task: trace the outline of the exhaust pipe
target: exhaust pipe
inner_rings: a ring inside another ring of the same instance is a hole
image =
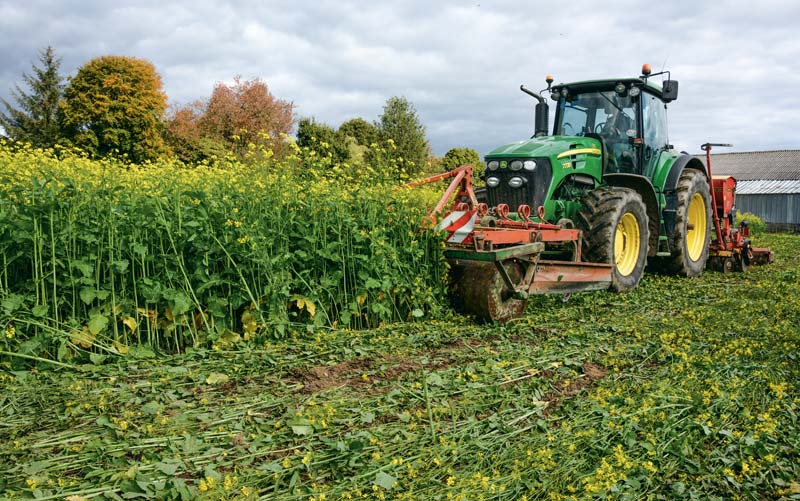
[[[534,137],[544,136],[548,135],[549,113],[549,106],[544,98],[540,95],[528,89],[524,85],[520,85],[520,90],[538,100],[535,109],[535,132]]]

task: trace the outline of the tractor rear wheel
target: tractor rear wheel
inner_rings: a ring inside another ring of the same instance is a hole
[[[488,322],[494,321],[503,323],[523,315],[528,301],[514,298],[514,291],[507,288],[499,272],[493,263],[470,261],[451,262],[450,277],[450,296],[456,309],[464,313],[474,315],[481,321]],[[504,266],[512,282],[516,284],[520,282],[523,275],[521,267],[518,263],[507,261]]]
[[[687,277],[699,276],[704,270],[709,254],[709,248],[713,226],[711,202],[709,186],[707,179],[701,172],[693,169],[687,169],[681,174],[676,188],[677,206],[674,229],[671,243],[672,255],[663,261],[663,268],[669,273]]]
[[[610,289],[619,292],[630,290],[638,285],[642,277],[647,260],[649,234],[648,219],[645,205],[639,193],[629,188],[613,187],[600,187],[588,193],[585,198],[583,208],[578,215],[578,226],[583,232],[582,250],[584,258],[591,262],[615,264]]]

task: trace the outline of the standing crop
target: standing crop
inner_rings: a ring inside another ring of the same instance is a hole
[[[417,231],[430,194],[395,189],[385,180],[379,164],[356,171],[294,146],[294,153],[285,160],[247,165],[235,161],[190,169],[168,162],[128,167],[111,160],[93,161],[73,155],[10,147],[0,148],[0,326],[14,325],[16,332],[14,351],[27,355],[62,359],[83,349],[123,352],[138,344],[177,352],[191,346],[228,346],[244,339],[278,337],[322,327],[372,327],[388,321],[407,320],[437,312],[443,299],[445,266],[437,234]]]

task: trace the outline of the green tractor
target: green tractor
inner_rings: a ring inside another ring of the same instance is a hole
[[[537,94],[521,86],[521,90],[537,99],[534,135],[530,139],[498,147],[486,155],[485,190],[477,195],[471,188],[471,168],[465,167],[425,182],[451,177],[452,183],[436,210],[440,211],[455,192],[455,201],[438,226],[448,232],[446,254],[451,263],[451,290],[460,308],[488,320],[505,321],[521,315],[529,295],[603,289],[626,291],[637,287],[648,263],[666,272],[689,277],[700,276],[706,265],[713,228],[710,186],[705,164],[689,154],[676,152],[668,141],[666,106],[677,98],[679,84],[665,72],[653,74],[645,64],[640,77],[596,80],[554,85],[552,77],[547,76],[547,88]],[[549,107],[542,94],[547,92],[556,103],[553,135],[548,134]],[[651,81],[651,77],[667,75],[660,86]]]
[[[486,155],[486,197],[488,206],[525,204],[543,208],[543,220],[567,226],[573,225],[582,231],[583,258],[591,262],[615,264],[610,288],[617,291],[630,290],[638,285],[648,260],[668,272],[689,277],[700,275],[705,268],[712,228],[711,198],[705,165],[690,154],[675,152],[668,141],[666,106],[677,98],[678,82],[668,78],[660,85],[653,84],[649,66],[644,65],[641,77],[589,81],[552,85],[552,77],[547,77],[549,96],[557,102],[553,135],[548,135],[548,106],[543,96],[520,87],[537,100],[535,134],[531,139],[497,148]]]

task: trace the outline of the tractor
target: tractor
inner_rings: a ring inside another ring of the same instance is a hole
[[[471,165],[415,183],[419,185],[450,178],[450,185],[434,210],[439,229],[447,232],[445,254],[451,264],[451,291],[457,307],[484,320],[505,322],[521,315],[531,294],[562,293],[604,289],[621,292],[637,287],[647,265],[671,274],[695,278],[705,270],[716,219],[712,218],[710,166],[690,154],[676,152],[668,140],[666,107],[678,96],[678,84],[667,71],[653,74],[646,64],[638,77],[585,81],[553,85],[553,77],[546,77],[547,87],[538,93],[521,86],[521,90],[535,99],[535,130],[532,138],[499,147],[485,155],[485,190],[473,190]],[[548,134],[549,107],[545,93],[556,103],[553,134]],[[660,86],[651,79],[663,74]]]

